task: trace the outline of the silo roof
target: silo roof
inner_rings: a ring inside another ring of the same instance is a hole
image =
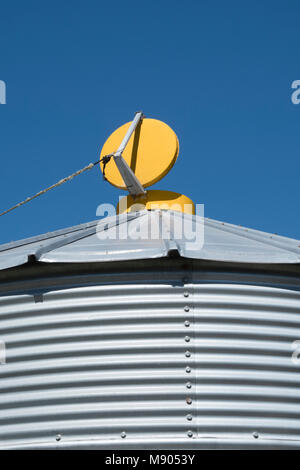
[[[47,263],[74,263],[120,261],[166,257],[172,252],[176,252],[180,257],[223,262],[286,264],[300,263],[300,241],[198,216],[184,215],[186,226],[182,226],[183,216],[180,212],[159,210],[151,211],[145,211],[119,215],[95,221],[6,244],[0,245],[0,266],[1,270],[25,264],[31,259]],[[153,230],[149,237],[149,225]],[[191,233],[197,234],[192,238]]]

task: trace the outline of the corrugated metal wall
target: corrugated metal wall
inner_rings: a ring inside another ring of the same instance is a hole
[[[6,364],[0,365],[0,446],[77,446],[83,445],[108,447],[135,446],[147,447],[152,441],[153,446],[196,446],[235,445],[239,442],[258,445],[271,439],[300,442],[300,366],[291,362],[292,343],[300,337],[300,305],[299,280],[249,276],[241,274],[196,273],[190,276],[183,272],[175,271],[169,274],[151,272],[118,276],[82,276],[82,286],[70,287],[70,279],[59,279],[44,283],[29,280],[23,293],[0,296],[0,339],[6,343]]]
[[[300,337],[300,292],[280,288],[254,285],[213,283],[211,284],[195,284],[194,293],[194,306],[197,400],[197,427],[198,437],[240,438],[269,439],[298,439],[300,444],[300,365],[296,365],[291,359],[293,342]]]

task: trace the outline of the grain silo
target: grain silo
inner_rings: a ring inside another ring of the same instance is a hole
[[[204,218],[198,215],[184,214],[184,220],[190,223],[190,229],[204,235],[203,243],[192,246],[189,233],[179,236],[183,217],[180,211],[157,208],[120,213],[112,217],[0,246],[0,339],[1,343],[0,386],[0,448],[26,448],[159,449],[300,448],[300,364],[295,353],[300,337],[300,241],[290,239]],[[116,229],[142,234],[150,227],[155,227],[156,237],[139,236],[132,239],[115,235]]]

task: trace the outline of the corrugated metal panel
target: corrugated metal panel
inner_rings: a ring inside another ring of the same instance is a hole
[[[194,335],[197,400],[197,427],[198,437],[226,439],[255,438],[263,441],[270,439],[296,440],[300,443],[300,366],[292,362],[292,345],[295,340],[300,339],[300,290],[264,286],[241,284],[205,283],[194,278],[193,288],[194,322],[195,328]]]
[[[7,363],[0,366],[0,438],[2,447],[51,446],[82,447],[152,447],[207,447],[268,446],[300,444],[300,367],[291,362],[291,344],[300,337],[300,308],[299,279],[291,279],[290,287],[274,276],[274,287],[270,287],[271,276],[266,280],[258,278],[257,284],[242,274],[195,273],[193,280],[185,271],[169,273],[147,272],[138,282],[139,275],[132,273],[125,282],[122,276],[102,278],[102,284],[93,285],[93,276],[84,276],[82,287],[64,288],[57,278],[57,288],[34,300],[32,294],[36,281],[27,281],[28,293],[0,297],[0,330],[7,349]]]
[[[26,443],[56,443],[56,435],[61,434],[64,442],[89,438],[118,442],[127,439],[156,436],[185,437],[188,427],[185,419],[186,409],[184,338],[185,332],[183,287],[174,285],[174,278],[168,281],[139,284],[103,285],[69,289],[46,293],[43,302],[35,303],[32,295],[20,295],[0,298],[1,339],[5,341],[7,349],[7,364],[0,366],[1,380],[0,384],[1,396],[0,432],[2,445]],[[126,432],[126,438],[121,437],[122,432]]]
[[[158,258],[166,256],[170,250],[177,250],[180,255],[187,258],[231,262],[258,263],[300,263],[300,241],[207,219],[177,212],[159,211],[145,211],[108,218],[21,241],[0,246],[0,269],[5,269],[26,263],[29,256],[34,256],[36,260],[49,263],[75,263],[118,261],[141,259]]]

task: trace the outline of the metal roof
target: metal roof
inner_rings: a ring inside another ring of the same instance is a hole
[[[174,251],[182,257],[223,262],[292,264],[300,262],[300,241],[209,219],[198,216],[193,216],[173,211],[155,210],[157,211],[143,211],[115,216],[103,219],[11,243],[0,245],[0,270],[26,264],[32,257],[38,261],[49,263],[74,263],[116,261],[157,258],[164,257]],[[196,238],[191,239],[192,233],[197,233]],[[151,227],[151,236],[149,236],[149,227]]]

